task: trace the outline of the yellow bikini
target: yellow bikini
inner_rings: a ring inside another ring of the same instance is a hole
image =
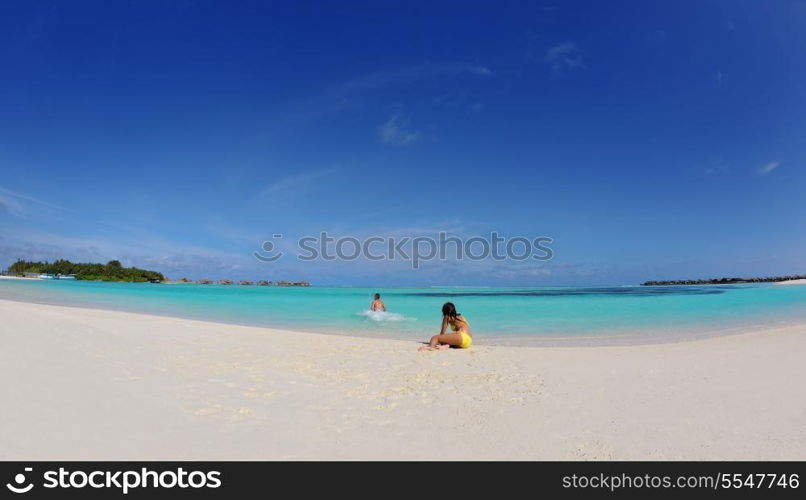
[[[460,345],[461,348],[465,349],[469,348],[472,344],[472,337],[468,334],[464,332],[460,332],[461,337],[462,341]]]
[[[458,327],[455,321],[450,323],[451,328],[454,332],[458,332],[460,335],[462,340],[460,346],[460,347],[465,349],[470,347],[472,344],[472,336],[464,331],[459,331],[459,325]],[[463,322],[469,327],[469,322],[464,318],[462,318]]]

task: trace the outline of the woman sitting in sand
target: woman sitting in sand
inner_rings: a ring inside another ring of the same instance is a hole
[[[443,317],[440,334],[436,335],[431,338],[428,346],[421,346],[418,351],[446,350],[452,347],[463,348],[465,349],[470,347],[472,343],[472,335],[468,321],[462,315],[456,311],[455,304],[448,302],[443,305],[442,310]],[[449,324],[454,333],[445,334]]]

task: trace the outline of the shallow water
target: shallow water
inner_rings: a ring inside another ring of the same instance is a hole
[[[338,287],[285,288],[230,285],[178,285],[37,280],[0,280],[0,298],[32,302],[120,310],[242,324],[324,332],[420,339],[437,332],[440,325],[442,303],[451,300],[468,319],[477,338],[492,343],[520,343],[532,341],[604,341],[617,339],[639,342],[682,339],[707,333],[727,332],[771,325],[782,325],[806,321],[806,286],[781,286],[769,284],[646,287],[637,286],[494,288],[360,288]],[[367,311],[372,295],[380,292],[390,312],[384,315]]]

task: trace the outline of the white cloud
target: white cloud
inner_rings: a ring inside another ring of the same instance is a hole
[[[781,161],[776,161],[765,164],[764,166],[763,166],[758,170],[759,174],[764,175],[768,174],[775,170],[776,169],[781,165]]]
[[[407,118],[398,113],[390,116],[387,121],[380,126],[378,130],[379,139],[385,144],[396,145],[404,145],[416,142],[421,139],[421,132],[414,130],[406,129],[409,122]]]
[[[340,87],[339,92],[343,93],[357,91],[373,90],[399,84],[405,84],[428,77],[444,75],[456,75],[467,74],[481,76],[491,76],[492,72],[488,67],[480,65],[473,65],[462,63],[426,63],[418,65],[410,66],[400,68],[383,70],[367,74],[347,82]]]
[[[492,76],[492,71],[488,68],[484,66],[469,66],[464,69],[469,73],[485,76]]]
[[[711,160],[705,170],[706,175],[727,174],[733,172],[734,168],[730,165],[726,163],[722,157],[716,157]]]
[[[459,109],[472,113],[477,113],[483,110],[485,106],[484,103],[478,102],[469,102],[468,95],[464,92],[451,92],[435,97],[432,101],[436,106]]]
[[[227,272],[248,276],[255,273],[248,270],[260,268],[247,252],[224,251],[170,240],[148,233],[141,233],[136,238],[122,234],[81,236],[20,228],[6,237],[0,234],[0,264],[5,265],[19,258],[30,260],[53,260],[61,258],[81,262],[106,262],[112,259],[117,259],[127,266],[132,265],[160,271],[172,278],[177,278],[181,275],[189,275],[194,278],[207,277],[226,277]]]
[[[466,93],[462,92],[456,93],[447,93],[434,98],[433,103],[438,106],[457,107],[463,106],[467,99]]]
[[[423,80],[441,78],[445,79],[465,77],[470,78],[485,78],[493,75],[493,71],[485,65],[456,62],[427,62],[413,65],[387,68],[359,75],[353,78],[330,85],[324,88],[316,95],[305,97],[304,101],[291,102],[288,117],[295,121],[307,121],[325,115],[334,114],[361,107],[368,94],[388,88],[411,85]]]
[[[23,205],[15,197],[11,196],[0,190],[0,213],[4,212],[16,217],[26,217],[27,211]]]
[[[564,42],[549,48],[546,52],[545,61],[550,64],[555,72],[560,72],[567,69],[576,69],[585,67],[582,57],[582,52],[576,44],[572,42]]]
[[[312,188],[319,180],[332,174],[339,170],[335,167],[309,171],[304,173],[281,178],[265,187],[260,193],[260,197],[266,198],[270,197],[283,196],[290,194],[297,193],[304,190],[306,191]]]
[[[23,218],[27,216],[30,212],[29,205],[33,205],[53,210],[64,211],[70,211],[62,207],[22,193],[16,192],[0,186],[0,212],[6,212],[16,217]]]

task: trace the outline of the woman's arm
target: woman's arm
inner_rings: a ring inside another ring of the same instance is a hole
[[[447,319],[444,315],[443,318],[441,328],[439,335],[444,335],[446,332],[448,324]]]

